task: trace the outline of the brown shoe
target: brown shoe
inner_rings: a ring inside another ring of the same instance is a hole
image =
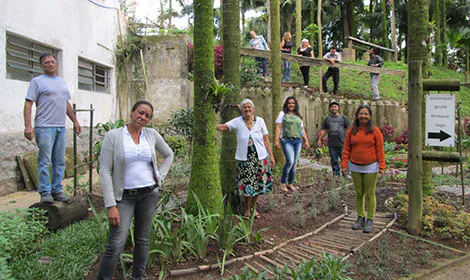
[[[281,191],[285,192],[289,192],[288,191],[286,184],[281,184]]]
[[[297,190],[298,189],[294,186],[292,185],[294,184],[290,184],[289,183],[288,188],[293,191]]]

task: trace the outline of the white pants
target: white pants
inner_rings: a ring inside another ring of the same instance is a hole
[[[371,75],[371,79],[372,97],[374,99],[378,99],[380,98],[380,94],[379,91],[378,86],[380,79],[380,75]]]

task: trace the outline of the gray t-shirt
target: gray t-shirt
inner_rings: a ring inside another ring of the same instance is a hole
[[[343,146],[345,137],[346,131],[350,124],[348,118],[342,115],[336,116],[329,115],[324,120],[321,128],[327,130],[328,134],[328,146],[334,147]]]
[[[64,79],[56,76],[54,77],[43,74],[32,79],[27,92],[26,99],[36,103],[35,127],[65,127],[66,123],[66,119],[67,103],[71,98],[70,92]]]

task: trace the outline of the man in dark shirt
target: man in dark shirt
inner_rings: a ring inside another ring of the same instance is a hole
[[[333,94],[336,95],[338,94],[339,78],[339,68],[335,67],[328,67],[328,68],[327,72],[323,75],[322,80],[323,91],[326,93],[328,92],[327,83],[328,79],[332,76],[333,76],[333,80],[334,86]],[[323,60],[328,60],[332,65],[336,62],[341,63],[341,57],[340,53],[336,52],[336,47],[334,46],[330,48],[330,52],[329,52],[323,56]]]
[[[325,135],[328,131],[328,146],[329,152],[331,159],[331,163],[334,176],[340,176],[340,166],[338,161],[342,156],[342,152],[346,131],[350,124],[350,123],[347,117],[342,115],[339,113],[340,105],[335,101],[331,101],[329,105],[330,115],[325,118],[322,125],[322,129],[319,136],[318,141],[318,147],[322,147],[323,144],[321,140]]]
[[[384,64],[384,59],[379,56],[380,52],[380,48],[374,47],[369,50],[370,59],[367,65],[373,67],[382,67]],[[372,97],[372,101],[376,101],[380,100],[380,95],[379,91],[378,86],[380,79],[380,74],[378,73],[372,73],[371,71],[370,75],[371,79]],[[361,75],[365,71],[361,71],[359,74]]]

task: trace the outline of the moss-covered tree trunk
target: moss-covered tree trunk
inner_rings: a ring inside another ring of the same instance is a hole
[[[318,0],[317,9],[317,16],[318,36],[318,52],[319,58],[323,57],[323,49],[322,30],[322,21],[321,17],[322,11],[322,0]],[[324,90],[323,89],[322,83],[321,81],[319,84],[319,90],[321,94]],[[322,71],[322,67],[319,67],[319,75],[320,79],[321,79],[323,75]],[[351,56],[352,54],[352,50],[349,50],[350,54]]]
[[[194,21],[194,108],[193,153],[190,178],[189,191],[186,203],[186,210],[191,213],[197,213],[197,205],[192,192],[197,195],[203,206],[214,212],[222,198],[216,140],[216,115],[213,97],[210,93],[210,86],[214,80],[214,67],[213,0],[195,0],[194,5],[195,18]]]
[[[393,61],[398,61],[398,54],[397,43],[396,26],[395,7],[395,0],[389,0],[391,6],[390,11],[391,9],[391,24],[390,22],[391,30],[391,35],[392,45],[392,49],[395,50],[393,58]]]
[[[272,72],[272,127],[270,134],[271,134],[271,143],[274,143],[275,127],[276,127],[275,120],[282,106],[281,85],[282,76],[281,71],[281,63],[280,42],[280,0],[270,0],[271,26],[271,36],[272,40],[271,44]],[[275,159],[278,164],[283,162],[283,155],[280,149],[274,149],[274,155]],[[299,29],[296,33],[300,33]]]
[[[409,64],[420,61],[424,62],[427,60],[428,46],[422,42],[427,42],[428,32],[429,10],[429,0],[410,0],[408,3],[408,60]],[[407,184],[409,195],[409,205],[408,230],[413,234],[419,234],[422,228],[422,205],[424,186],[424,178],[429,175],[425,172],[426,164],[423,160],[422,169],[422,184],[423,189],[416,183],[412,184],[409,179]],[[410,112],[415,107],[420,105],[416,104],[420,101],[422,108],[422,122],[425,120],[425,109],[424,98],[422,98],[422,84],[419,90],[419,98],[412,99],[413,104],[410,104]],[[409,77],[410,85],[409,90],[420,86],[421,80],[414,78],[420,73],[414,73],[414,75]],[[421,123],[421,137],[418,141],[423,141],[424,137],[424,130],[425,125]],[[419,133],[419,125],[413,126],[413,134]],[[423,63],[422,72],[427,72],[427,63]]]
[[[435,25],[435,34],[434,40],[435,46],[435,58],[434,56],[435,61],[435,65],[437,65],[441,66],[442,64],[442,55],[441,34],[441,21],[440,4],[441,0],[434,0],[433,21],[434,19]]]
[[[240,56],[239,52],[240,46],[240,32],[239,28],[240,16],[240,4],[239,0],[223,0],[222,11],[224,22],[223,28],[224,66],[224,83],[230,83],[234,86],[234,90],[225,97],[224,104],[221,114],[222,122],[226,122],[240,115],[237,104],[240,100]],[[222,137],[222,146],[220,166],[221,181],[223,194],[226,196],[226,201],[230,203],[235,212],[240,212],[241,206],[241,201],[238,195],[234,193],[235,183],[236,166],[235,153],[237,144],[234,132],[225,131]]]
[[[443,64],[442,64],[446,69],[448,66],[447,46],[447,40],[446,13],[446,1],[444,0],[442,1],[441,2],[442,6],[441,13],[442,18],[441,19],[441,36],[442,46],[443,46],[441,50],[442,52]]]
[[[296,47],[300,47],[301,46],[302,32],[302,25],[301,27],[302,19],[302,5],[301,7],[302,1],[300,0],[296,0],[295,3],[296,7],[295,5],[296,11],[295,9],[296,19],[295,18],[296,26],[296,35],[295,33],[296,38],[295,43],[296,41]]]
[[[388,21],[386,0],[381,0],[381,6],[382,26],[382,46],[389,48],[389,43],[388,34],[389,36],[388,29],[388,25],[389,27]],[[390,60],[390,53],[388,52],[386,52],[385,56],[387,60]]]

